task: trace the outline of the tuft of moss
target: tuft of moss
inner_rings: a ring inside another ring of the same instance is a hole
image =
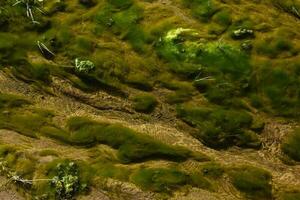
[[[289,156],[291,158],[297,161],[300,161],[300,129],[296,129],[296,130],[288,135],[283,143],[281,147],[283,152]]]
[[[97,144],[105,144],[117,150],[117,155],[120,160],[125,163],[136,162],[152,159],[163,159],[177,161],[177,162],[192,158],[200,161],[207,160],[207,157],[199,153],[195,153],[181,147],[168,145],[155,140],[151,137],[120,125],[116,124],[101,123],[90,120],[86,118],[78,117],[70,118],[67,125],[68,127],[68,132],[52,127],[48,127],[46,126],[41,130],[46,136],[51,137],[70,144],[88,146]]]
[[[294,190],[296,191],[283,192],[280,196],[279,200],[299,200],[300,198],[300,191]]]
[[[148,113],[152,112],[155,108],[157,104],[158,103],[156,99],[153,95],[147,94],[140,94],[142,95],[138,95],[134,97],[133,98],[133,102],[134,102],[133,106],[135,110],[139,112]]]
[[[167,103],[172,104],[177,104],[185,102],[191,99],[193,95],[188,91],[181,90],[177,90],[179,91],[176,91],[171,94],[167,95]]]
[[[219,108],[212,108],[194,107],[187,105],[177,106],[177,113],[179,117],[191,125],[196,127],[199,131],[193,135],[208,146],[214,148],[218,149],[227,148],[234,145],[242,147],[251,148],[260,148],[260,142],[256,134],[250,130],[252,123],[252,116],[246,112],[239,110],[226,110]]]
[[[135,74],[132,73],[126,78],[125,83],[126,83],[134,88],[145,91],[151,91],[153,89],[153,85],[152,84],[146,76],[145,78],[145,75],[139,73],[135,73]]]
[[[29,104],[29,101],[22,97],[10,94],[0,93],[0,109],[6,109],[20,107],[24,105]]]
[[[202,176],[199,174],[187,174],[175,168],[140,168],[134,172],[131,176],[131,181],[143,189],[151,191],[156,192],[171,194],[175,191],[187,185],[191,185],[195,187],[203,188],[207,189],[211,187],[210,183]]]
[[[124,9],[129,7],[135,2],[132,0],[108,0],[109,3],[115,7],[118,8]]]
[[[202,21],[203,22],[208,22],[214,15],[219,9],[215,1],[213,0],[182,0],[184,6],[185,6],[190,9],[191,9],[191,14],[196,18]]]
[[[211,162],[213,163],[208,163],[203,165],[202,167],[201,165],[201,170],[203,175],[208,177],[211,178],[215,179],[219,178],[223,175],[225,170],[224,169],[220,164],[216,163]]]
[[[300,83],[297,77],[297,68],[294,66],[276,66],[271,69],[267,64],[271,64],[266,62],[266,66],[264,65],[258,70],[256,79],[251,82],[252,88],[258,88],[256,94],[254,101],[260,106],[264,105],[264,108],[268,107],[271,108],[269,112],[273,112],[273,114],[286,117],[297,117],[299,114],[300,106],[300,102],[298,96],[299,91],[299,87],[296,86]]]
[[[230,11],[225,9],[217,13],[213,16],[212,20],[218,24],[227,28],[232,22],[232,17],[231,19]]]
[[[230,174],[232,181],[233,185],[239,190],[245,194],[249,199],[261,200],[266,199],[272,199],[272,189],[271,180],[272,178],[270,173],[269,172],[262,169],[250,166],[241,166],[243,167],[236,168],[231,170],[229,174]]]
[[[13,130],[30,137],[37,137],[37,134],[44,125],[51,124],[50,120],[53,116],[51,112],[47,110],[39,109],[29,109],[23,106],[30,104],[28,103],[30,102],[23,98],[14,95],[6,94],[0,94],[0,128],[3,128]]]

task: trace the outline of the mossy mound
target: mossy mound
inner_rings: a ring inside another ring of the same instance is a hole
[[[210,183],[204,178],[200,176],[194,175],[189,175],[185,173],[174,168],[144,168],[146,169],[141,169],[132,174],[131,178],[133,182],[141,187],[141,188],[155,192],[171,193],[175,190],[182,188],[183,186],[190,185],[202,188],[206,188],[206,189],[210,187]]]
[[[186,149],[181,147],[167,145],[141,133],[139,133],[133,130],[117,124],[111,124],[95,122],[88,119],[75,117],[70,119],[68,122],[68,131],[55,128],[44,128],[42,131],[46,136],[54,138],[70,144],[88,146],[96,144],[106,144],[118,150],[118,157],[123,163],[138,162],[151,159],[164,159],[178,161],[182,161],[191,158],[202,160],[208,159],[200,155],[202,154],[197,155]]]
[[[271,180],[272,178],[269,172],[262,169],[257,168],[255,167],[246,166],[242,167],[236,168],[230,171],[230,177],[231,175],[233,185],[239,190],[245,194],[247,198],[252,199],[272,199],[272,191]]]
[[[197,127],[199,131],[194,136],[209,146],[218,149],[227,148],[234,145],[242,147],[259,148],[260,146],[260,142],[258,137],[255,133],[250,130],[253,120],[252,116],[246,112],[238,110],[225,110],[216,108],[192,107],[188,106],[180,106],[177,110],[178,116],[191,125]]]
[[[295,130],[295,131],[289,134],[283,143],[281,147],[283,152],[289,156],[291,158],[297,161],[300,161],[300,130],[298,129]]]
[[[157,104],[157,101],[155,97],[151,95],[145,94],[144,95],[140,95],[136,96],[133,98],[134,104],[133,106],[136,111],[141,112],[148,113],[152,112],[155,108]]]

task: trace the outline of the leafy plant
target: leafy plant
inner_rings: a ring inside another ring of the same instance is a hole
[[[87,186],[85,185],[81,185],[79,176],[78,167],[75,162],[67,162],[65,163],[61,163],[56,166],[55,170],[57,175],[52,178],[52,182],[51,183],[54,188],[55,188],[56,194],[58,199],[71,199],[83,188]]]
[[[92,61],[88,60],[81,60],[78,58],[76,58],[75,61],[75,70],[80,73],[88,73],[94,69],[95,67],[94,63]]]

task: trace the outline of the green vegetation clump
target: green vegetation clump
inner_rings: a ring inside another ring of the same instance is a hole
[[[167,103],[172,104],[177,104],[186,102],[192,98],[192,94],[188,91],[180,90],[176,90],[178,91],[173,92],[165,97],[168,99],[166,99]]]
[[[131,177],[132,182],[139,186],[143,189],[148,190],[155,192],[171,193],[175,190],[179,189],[185,185],[189,185],[196,186],[202,188],[209,188],[210,186],[209,182],[204,178],[196,175],[192,176],[185,173],[174,168],[142,168],[133,173]]]
[[[205,93],[205,95],[211,102],[219,104],[231,104],[233,98],[242,96],[249,86],[249,77],[251,77],[252,68],[250,62],[250,57],[237,47],[223,42],[209,42],[200,40],[199,35],[195,30],[182,28],[170,29],[159,42],[156,48],[158,55],[169,62],[170,70],[178,76],[194,80],[195,86]]]
[[[56,159],[46,163],[41,163],[36,171],[36,179],[42,179],[45,181],[39,181],[34,184],[32,188],[32,193],[33,197],[39,198],[56,199],[74,199],[77,195],[86,193],[87,192],[93,178],[92,174],[93,171],[85,162],[75,161],[64,159]]]
[[[297,161],[300,161],[300,129],[296,129],[296,130],[288,135],[286,139],[283,143],[281,147],[283,152],[289,156],[291,158]]]
[[[141,95],[138,95],[133,98],[134,104],[133,106],[136,111],[141,112],[148,113],[152,112],[155,108],[157,104],[157,101],[155,97],[151,95],[145,94]]]
[[[228,110],[213,108],[206,108],[186,106],[180,106],[177,110],[178,116],[189,124],[198,128],[199,132],[193,136],[202,141],[208,146],[219,149],[226,148],[236,145],[236,146],[252,148],[260,148],[260,142],[256,134],[250,130],[252,122],[253,121],[252,116],[244,111],[238,110]]]
[[[22,97],[10,94],[8,94],[0,93],[0,108],[1,110],[4,109],[14,108],[21,107],[21,106],[29,104],[29,101]]]
[[[45,135],[71,144],[80,145],[93,145],[98,143],[102,144],[106,144],[118,150],[117,156],[123,163],[138,162],[150,159],[164,159],[178,161],[182,161],[190,158],[194,158],[199,160],[208,159],[204,156],[195,154],[188,150],[187,149],[175,146],[170,146],[157,141],[150,137],[130,129],[117,124],[98,123],[85,118],[76,117],[70,119],[68,122],[68,131],[60,130],[56,128],[47,128],[42,130]]]
[[[17,96],[8,94],[0,94],[0,128],[16,131],[24,135],[31,137],[37,137],[41,129],[45,126],[54,126],[51,122],[53,115],[50,111],[41,109],[28,108],[29,101],[22,97]]]
[[[230,10],[225,10],[225,9],[215,14],[213,18],[213,21],[222,26],[226,28],[231,25],[232,21],[231,15],[230,14]]]
[[[7,66],[5,65],[19,64],[19,65],[24,63],[25,61],[26,63],[26,53],[23,49],[24,47],[20,40],[19,36],[16,35],[11,33],[1,32],[0,33],[0,65],[2,65]]]
[[[148,39],[147,35],[139,23],[143,16],[143,9],[130,0],[124,1],[115,0],[111,0],[108,4],[102,7],[95,16],[95,20],[100,27],[97,27],[98,31],[103,32],[104,30],[108,30],[112,31],[115,35],[120,37],[122,39],[127,41],[131,44],[133,49],[138,52],[145,52],[145,45]],[[121,10],[116,10],[114,7],[121,8]]]
[[[271,58],[275,58],[280,56],[281,54],[285,53],[289,56],[297,55],[298,52],[297,51],[294,47],[293,43],[289,40],[286,38],[280,37],[276,37],[278,38],[267,38],[264,40],[257,43],[256,49],[258,53],[265,55]]]
[[[191,14],[196,18],[202,21],[203,22],[207,22],[211,19],[213,15],[219,11],[219,9],[215,1],[213,0],[182,0],[183,3],[186,7],[191,9]]]
[[[219,178],[223,175],[225,171],[223,167],[220,164],[216,163],[211,162],[213,163],[209,163],[202,165],[204,166],[201,166],[202,173],[203,175],[208,177],[211,178],[215,179]]]
[[[56,193],[56,197],[59,199],[69,199],[73,198],[74,195],[80,191],[78,190],[83,190],[86,185],[81,185],[80,182],[79,176],[78,169],[77,165],[73,162],[68,162],[70,163],[66,163],[58,164],[56,168],[55,169],[57,175],[53,177],[51,183],[55,189]]]
[[[233,185],[247,196],[247,198],[252,199],[258,200],[259,199],[272,199],[272,191],[271,180],[272,178],[269,172],[265,171],[265,170],[254,167],[248,166],[243,166],[245,167],[241,167],[233,169],[230,173]]]
[[[278,66],[271,68],[271,70],[269,66],[262,66],[257,73],[256,78],[253,77],[253,80],[251,84],[253,89],[256,88],[255,104],[262,105],[266,108],[271,107],[268,111],[276,115],[287,117],[297,117],[299,114],[300,106],[300,102],[298,96],[299,92],[299,88],[298,86],[299,82],[297,70],[298,67],[295,65],[290,65],[288,66]]]
[[[108,0],[109,3],[118,8],[123,8],[121,9],[127,8],[133,4],[135,2],[132,0]]]
[[[0,171],[1,175],[6,176],[6,177],[12,179],[14,175],[15,177],[15,181],[21,185],[19,186],[26,188],[28,185],[30,188],[30,183],[29,185],[21,181],[21,180],[25,179],[29,179],[29,180],[33,178],[35,169],[36,169],[36,161],[31,155],[22,153],[16,148],[12,146],[8,145],[0,145],[0,164],[1,168]]]

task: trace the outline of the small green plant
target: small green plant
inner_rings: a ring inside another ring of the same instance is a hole
[[[52,182],[51,183],[55,189],[57,198],[60,199],[72,199],[76,193],[78,193],[82,186],[81,187],[80,182],[77,165],[73,162],[69,162],[67,163],[61,163],[57,165],[55,170],[57,175],[52,178]]]
[[[80,73],[88,73],[93,70],[94,70],[95,66],[93,62],[89,60],[81,60],[78,58],[76,58],[75,61],[75,71],[79,72]]]
[[[257,200],[272,199],[272,189],[271,180],[272,178],[269,172],[255,167],[248,166],[245,166],[237,168],[231,170],[229,174],[230,174],[232,181],[233,185],[239,190],[245,194],[249,199]]]

